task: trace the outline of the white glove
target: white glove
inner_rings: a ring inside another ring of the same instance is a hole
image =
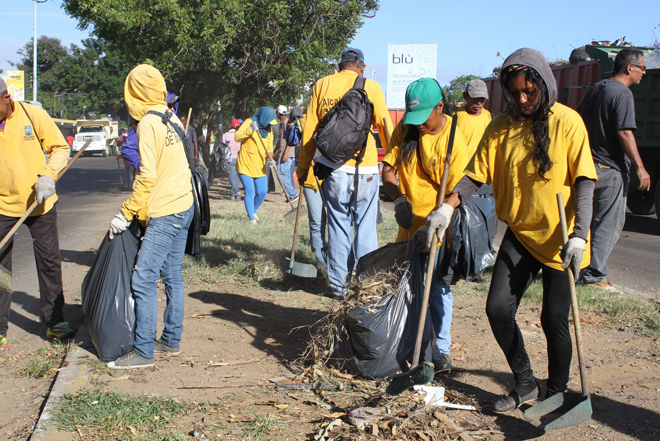
[[[408,202],[406,196],[401,196],[396,199],[394,207],[395,211],[395,218],[399,226],[405,229],[410,229],[413,225],[413,215],[412,206],[410,202]]]
[[[427,243],[428,229],[426,226],[422,226],[413,234],[412,243],[413,248],[418,252],[422,252],[427,248],[426,243]]]
[[[268,162],[268,166],[272,168],[277,166],[277,162],[273,159],[269,159]]]
[[[36,200],[40,205],[44,200],[56,193],[55,182],[51,176],[44,175],[39,177],[35,184],[36,196]]]
[[[110,224],[109,233],[109,239],[112,240],[114,236],[122,233],[126,230],[130,223],[124,216],[121,212],[114,216],[114,217]]]
[[[435,231],[439,242],[441,241],[444,233],[448,226],[449,226],[454,209],[450,204],[443,203],[439,208],[428,215],[426,226],[428,227],[428,231],[426,247],[429,248],[431,244],[434,230]]]
[[[252,121],[250,125],[250,128],[253,132],[259,130],[259,127],[257,122],[256,121]]]
[[[579,237],[572,237],[562,249],[561,256],[563,260],[562,265],[561,265],[563,269],[570,268],[574,276],[574,280],[578,280],[580,272],[580,266],[583,256],[583,254],[586,249],[586,240]]]

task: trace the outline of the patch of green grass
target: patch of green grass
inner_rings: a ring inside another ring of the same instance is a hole
[[[41,348],[35,353],[23,368],[18,371],[18,375],[30,378],[44,378],[55,374],[57,369],[69,351],[69,345],[57,341],[52,343],[47,347]]]
[[[187,438],[171,429],[165,427],[172,424],[175,418],[186,415],[198,409],[198,406],[175,399],[143,396],[134,397],[116,392],[109,392],[97,388],[87,389],[75,394],[66,394],[58,402],[59,411],[54,416],[60,428],[70,432],[93,433],[95,440],[131,440],[138,439],[179,441]]]
[[[581,313],[595,313],[609,322],[627,324],[647,336],[656,337],[660,336],[660,312],[657,308],[657,304],[648,300],[634,296],[608,291],[592,286],[577,285],[576,290]],[[542,304],[543,288],[539,275],[525,293],[521,303],[525,306],[540,308]],[[488,292],[489,282],[479,284],[463,284],[452,287],[453,293],[457,295],[486,296]]]
[[[322,268],[311,251],[307,213],[301,214],[295,257],[296,262],[315,265],[319,271],[319,277],[315,279],[305,279],[292,277],[284,272],[287,267],[292,245],[295,215],[283,216],[291,211],[290,205],[281,202],[265,201],[258,211],[259,222],[255,225],[249,223],[243,203],[211,197],[211,227],[209,233],[201,238],[202,256],[197,259],[186,256],[184,267],[184,280],[199,285],[215,285],[223,283],[232,283],[280,290],[301,289],[310,292],[318,292],[320,285],[319,278],[323,277]],[[384,222],[377,226],[380,245],[394,241],[398,227],[392,214],[383,213]],[[217,195],[212,188],[212,196]]]
[[[253,422],[245,423],[244,426],[245,427],[241,434],[243,440],[257,440],[264,439],[269,435],[271,430],[277,425],[277,421],[268,415],[258,415],[255,411],[254,416],[255,418]]]

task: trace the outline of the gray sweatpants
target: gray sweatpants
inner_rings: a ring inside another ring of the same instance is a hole
[[[593,215],[591,227],[591,264],[580,272],[579,283],[594,283],[602,281],[608,275],[607,260],[620,236],[625,222],[626,198],[624,191],[624,183],[622,174],[614,169],[600,168],[597,164],[596,168],[598,179],[594,190]]]

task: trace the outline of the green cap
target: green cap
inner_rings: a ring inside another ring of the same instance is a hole
[[[419,125],[423,124],[429,117],[433,108],[435,108],[443,98],[440,86],[434,78],[420,78],[409,85],[406,91],[405,101],[406,103],[406,112],[403,119],[403,124]]]

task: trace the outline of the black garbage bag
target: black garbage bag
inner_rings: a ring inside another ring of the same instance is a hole
[[[138,253],[140,230],[138,222],[134,220],[127,230],[110,241],[107,234],[99,247],[95,261],[83,281],[81,290],[82,306],[86,322],[89,327],[91,338],[100,359],[106,362],[114,360],[126,354],[132,349],[135,327],[135,317],[134,302],[131,290],[131,277]]]
[[[441,247],[439,258],[439,264],[444,275],[443,282],[447,284],[455,284],[458,279],[463,278],[468,281],[482,273],[487,267],[493,265],[495,261],[493,243],[497,230],[498,221],[495,211],[494,198],[490,195],[475,195],[462,204],[454,212],[450,224],[445,233],[445,239]]]
[[[404,268],[403,275],[395,291],[385,296],[375,303],[354,307],[345,318],[345,333],[339,346],[337,355],[345,361],[345,368],[350,372],[357,375],[374,378],[389,378],[400,372],[407,371],[412,359],[417,332],[423,295],[424,274],[418,253],[413,252]],[[424,361],[431,361],[435,343],[430,314],[427,311],[427,316],[420,363]]]

